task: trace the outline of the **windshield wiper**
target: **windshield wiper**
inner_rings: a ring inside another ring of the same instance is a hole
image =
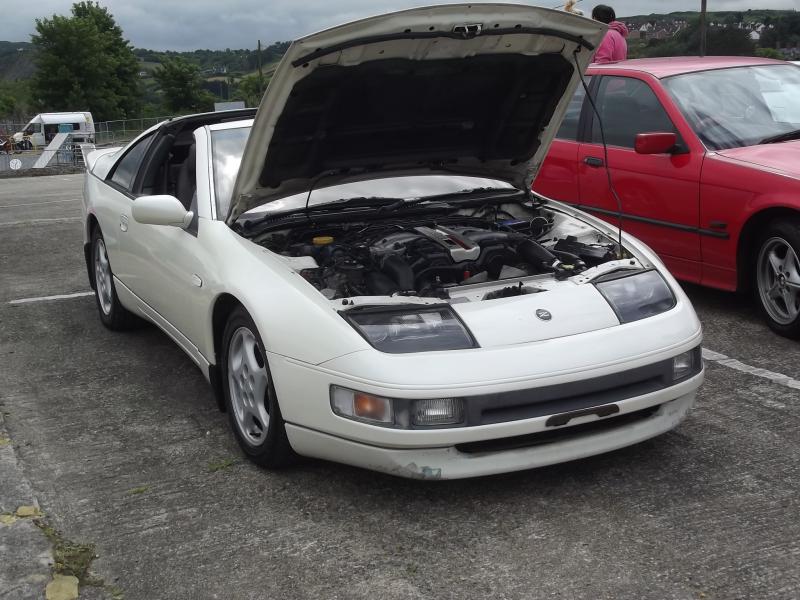
[[[343,209],[358,208],[366,208],[377,206],[379,211],[389,205],[393,205],[405,201],[401,198],[389,197],[353,197],[334,200],[318,205],[301,207],[283,211],[267,212],[247,218],[243,218],[239,223],[239,230],[248,235],[255,235],[261,232],[259,225],[276,221],[291,220],[298,217],[307,218],[313,214],[335,212]]]
[[[796,139],[800,139],[800,129],[797,129],[775,135],[767,137],[761,140],[758,144],[768,144],[794,140]]]
[[[469,199],[476,200],[485,195],[524,196],[524,192],[511,187],[507,188],[481,187],[434,195],[412,198],[374,197],[357,197],[340,199],[313,206],[304,207],[278,212],[269,212],[243,220],[239,224],[238,229],[245,237],[257,235],[270,228],[272,223],[291,221],[297,218],[310,218],[312,214],[329,213],[334,213],[342,209],[377,207],[376,213],[382,214],[405,209],[424,203],[446,208],[450,202]]]
[[[243,220],[251,225],[267,220],[275,218],[282,218],[300,213],[307,214],[318,212],[324,212],[346,208],[358,208],[376,206],[381,207],[388,204],[393,204],[403,200],[401,198],[387,197],[353,197],[351,198],[344,198],[330,201],[323,204],[300,207],[283,211],[268,211]]]
[[[399,200],[395,203],[379,207],[378,212],[390,212],[398,209],[402,209],[426,202],[451,202],[466,198],[472,199],[476,196],[487,193],[509,195],[520,194],[521,192],[514,188],[479,187],[460,190],[456,192],[451,192],[435,195]]]
[[[310,211],[322,209],[323,211],[329,208],[355,207],[382,206],[403,200],[401,198],[391,197],[381,197],[377,196],[365,197],[358,197],[344,198],[326,202],[323,204],[309,206],[303,209]]]

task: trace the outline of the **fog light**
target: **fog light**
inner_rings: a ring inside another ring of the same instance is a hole
[[[390,399],[338,387],[332,385],[331,392],[331,406],[334,413],[340,416],[352,419],[375,424],[393,424],[392,400]]]
[[[456,398],[449,398],[445,399],[434,399],[418,400],[414,402],[412,410],[412,421],[414,425],[420,425],[424,426],[454,424],[461,423],[464,418],[463,400]]]
[[[695,366],[695,350],[691,350],[674,357],[673,362],[673,380],[677,380],[686,376],[692,372]]]

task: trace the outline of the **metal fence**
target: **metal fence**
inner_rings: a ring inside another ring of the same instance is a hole
[[[108,121],[95,123],[95,137],[97,145],[120,145],[128,142],[147,129],[159,123],[173,117],[167,116],[157,117]]]
[[[145,130],[165,120],[172,118],[171,116],[154,117],[95,122],[95,140],[98,145],[117,145],[127,143]],[[14,133],[22,131],[29,122],[22,123],[0,120],[0,138],[12,137]]]
[[[48,154],[46,161],[48,167],[71,166],[81,166],[83,162],[83,157],[80,147],[81,143],[69,139],[55,151],[49,151],[40,146],[27,149],[5,147],[8,149],[0,151],[0,172],[9,171],[25,171],[33,168],[43,155]]]
[[[149,128],[172,117],[167,116],[157,117],[95,122],[95,145],[100,146],[111,146],[124,145]],[[15,144],[11,143],[0,147],[0,172],[12,170],[23,171],[32,168],[42,154],[47,151],[41,146],[33,146],[26,138],[26,142]],[[60,166],[82,164],[82,156],[78,145],[69,140],[62,147],[57,150],[48,162],[48,166]],[[21,123],[9,121],[0,121],[0,140],[11,140],[14,133],[22,131],[29,122]],[[86,134],[80,134],[82,138]]]
[[[4,121],[0,120],[0,137],[4,137],[2,138],[13,136],[14,133],[22,131],[26,126],[27,122],[23,123],[19,123],[10,121]]]

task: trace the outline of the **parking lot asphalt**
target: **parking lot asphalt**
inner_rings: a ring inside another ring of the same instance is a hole
[[[14,300],[89,291],[82,255],[80,213],[81,175],[0,181],[0,409],[19,474],[51,524],[66,541],[94,545],[93,575],[103,583],[81,588],[81,597],[117,596],[127,599],[278,598],[483,598],[797,599],[800,591],[800,343],[778,338],[763,325],[746,298],[691,286],[687,289],[705,326],[707,377],[691,415],[675,431],[631,448],[559,466],[475,480],[422,483],[310,459],[289,470],[269,473],[244,460],[203,376],[167,337],[153,326],[120,335],[102,328],[91,296],[10,304]],[[0,528],[0,582],[9,579],[14,561],[29,560],[14,553],[9,527]],[[14,485],[0,485],[0,513],[16,508],[6,491]]]

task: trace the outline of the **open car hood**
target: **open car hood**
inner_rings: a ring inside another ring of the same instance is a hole
[[[579,79],[577,68],[584,71],[606,28],[603,24],[560,11],[527,6],[496,4],[467,4],[418,8],[364,19],[295,40],[277,68],[259,108],[242,159],[227,220],[230,225],[245,211],[285,196],[349,181],[417,174],[454,174],[487,177],[508,182],[521,190],[529,190]]]

